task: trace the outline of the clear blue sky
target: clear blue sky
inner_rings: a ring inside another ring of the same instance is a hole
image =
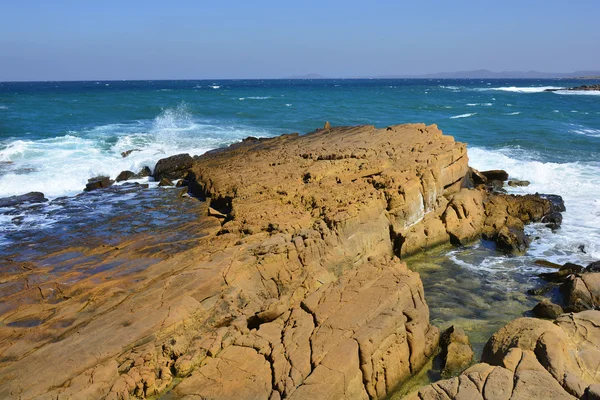
[[[532,70],[560,72],[600,68],[600,0],[535,0],[361,1],[259,1],[168,1],[2,0],[0,4],[0,80],[166,79],[273,78],[317,72],[331,77],[369,76],[399,74],[415,74],[476,69],[505,70]]]

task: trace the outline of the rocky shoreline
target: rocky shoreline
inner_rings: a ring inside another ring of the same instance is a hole
[[[441,333],[429,320],[429,311],[419,274],[408,269],[402,258],[448,242],[460,247],[482,237],[494,241],[498,249],[508,253],[525,252],[529,242],[523,225],[537,221],[558,230],[563,209],[559,198],[547,195],[512,196],[500,192],[509,175],[500,171],[475,171],[468,166],[467,146],[442,133],[435,125],[401,125],[378,129],[370,126],[326,127],[302,136],[295,134],[268,139],[251,139],[196,157],[180,155],[161,160],[153,170],[154,179],[185,187],[199,201],[190,198],[189,207],[201,207],[194,246],[175,254],[169,254],[144,269],[116,276],[107,271],[71,283],[57,280],[36,284],[26,272],[22,277],[28,284],[4,300],[0,330],[0,396],[7,398],[55,398],[84,397],[117,399],[150,397],[233,399],[388,398],[437,353]],[[564,307],[579,314],[561,314],[555,322],[518,318],[491,338],[482,361],[459,376],[427,386],[414,395],[420,398],[511,398],[533,393],[541,386],[551,395],[593,396],[597,380],[592,360],[599,350],[596,344],[597,311],[583,311],[600,305],[600,286],[595,286],[595,266],[584,270],[559,273],[567,294]],[[470,364],[468,338],[454,330],[441,336],[447,376],[455,375]],[[143,236],[114,251],[133,260],[144,252]],[[99,186],[87,190],[101,190],[111,182],[99,177]],[[585,363],[570,360],[574,351]],[[34,327],[19,321],[40,320]]]
[[[544,91],[551,92],[559,90],[578,91],[600,91],[600,84],[594,84],[590,85],[583,85],[575,87],[560,89],[547,89]]]

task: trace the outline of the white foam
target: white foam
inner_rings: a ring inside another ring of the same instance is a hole
[[[240,97],[239,100],[242,101],[247,99],[254,100],[259,100],[272,99],[272,97],[270,96],[251,96],[247,97]]]
[[[8,106],[2,105],[0,105],[0,110],[4,110],[8,109]]]
[[[537,193],[557,194],[563,197],[567,210],[563,214],[563,223],[561,228],[554,233],[540,224],[527,226],[528,231],[541,239],[533,242],[527,254],[531,257],[547,259],[558,263],[575,262],[585,264],[593,260],[600,259],[600,191],[600,162],[584,162],[562,163],[540,162],[537,154],[517,149],[504,149],[493,151],[477,148],[469,148],[470,165],[479,170],[504,169],[510,174],[510,178],[531,181],[530,186],[513,188],[508,187],[509,192],[518,194]],[[580,244],[584,246],[586,253],[582,253],[579,249]]]
[[[470,106],[491,106],[494,104],[492,103],[468,103],[465,105]]]
[[[509,87],[505,87],[485,88],[479,88],[474,90],[481,91],[501,91],[521,93],[538,93],[543,92],[549,89],[557,90],[560,89],[565,89],[562,87],[549,86],[537,87],[518,87],[513,86]]]
[[[594,96],[598,96],[600,95],[600,91],[587,91],[567,90],[558,90],[553,93],[555,93],[561,95],[579,95]]]
[[[504,115],[518,115],[522,113],[520,112],[513,112],[509,113],[505,113]]]
[[[593,137],[600,137],[600,129],[595,129],[586,127],[581,125],[571,124],[575,128],[571,130],[570,131],[570,132],[581,135]]]
[[[40,191],[50,198],[79,193],[85,186],[89,178],[100,175],[107,175],[114,179],[123,170],[139,171],[144,165],[153,168],[158,159],[181,153],[199,155],[211,149],[238,141],[248,136],[263,137],[268,134],[260,130],[202,120],[194,117],[189,111],[186,105],[182,103],[177,107],[164,109],[153,121],[141,121],[129,124],[111,124],[99,126],[89,130],[37,141],[17,140],[6,143],[0,143],[0,162],[3,162],[0,178],[0,197],[22,194],[31,191]],[[125,158],[120,153],[133,149],[138,149]]]
[[[218,89],[222,86],[218,85],[214,85],[214,84],[210,86],[210,87],[214,89]]]
[[[468,114],[463,114],[455,116],[449,117],[449,119],[466,118],[476,115],[478,113],[466,113]]]

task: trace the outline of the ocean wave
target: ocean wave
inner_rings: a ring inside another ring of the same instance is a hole
[[[510,116],[511,115],[518,115],[522,113],[520,112],[516,111],[518,112],[505,113],[504,115]]]
[[[575,128],[571,130],[570,131],[570,132],[586,136],[595,137],[600,137],[600,129],[596,129],[590,128],[584,126],[572,124]]]
[[[493,103],[467,103],[466,106],[488,106],[488,107],[493,105]]]
[[[214,84],[209,86],[214,89],[218,89],[222,87],[220,85],[216,85]]]
[[[270,96],[251,96],[247,97],[240,97],[239,100],[242,101],[247,99],[254,100],[259,100],[272,99],[272,97]]]
[[[216,121],[207,121],[194,116],[184,102],[174,108],[166,108],[152,120],[135,122],[130,124],[107,124],[91,128],[83,131],[41,140],[13,140],[0,146],[0,162],[4,162],[0,176],[0,197],[17,195],[32,191],[40,191],[50,198],[80,193],[89,178],[100,175],[107,175],[114,179],[123,170],[138,171],[145,166],[152,168],[159,159],[181,153],[199,155],[209,150],[239,141],[248,136],[262,137],[269,136],[269,132],[260,129],[233,125]],[[123,158],[120,153],[133,149],[138,150]]]
[[[444,89],[452,90],[455,91],[459,91],[461,88],[462,87],[452,86],[439,85],[438,87]]]
[[[479,170],[504,169],[509,173],[511,179],[529,180],[531,184],[526,187],[508,188],[509,192],[517,194],[536,193],[546,193],[562,195],[567,211],[563,213],[563,223],[561,229],[554,232],[540,224],[529,225],[527,229],[528,233],[540,239],[533,242],[527,253],[529,257],[546,259],[557,263],[572,262],[584,264],[600,258],[600,232],[597,227],[600,226],[600,162],[584,162],[556,163],[540,161],[537,154],[520,149],[506,148],[498,150],[489,150],[475,147],[469,149],[470,165]],[[585,248],[585,254],[578,249],[581,245]]]
[[[565,89],[562,87],[549,86],[539,87],[518,87],[513,86],[509,87],[505,87],[485,88],[478,88],[474,90],[479,91],[502,91],[520,93],[539,93],[544,92],[548,89]]]
[[[473,116],[477,114],[478,113],[466,113],[468,114],[463,114],[455,116],[449,117],[449,119],[467,118]]]
[[[600,95],[600,91],[587,91],[567,90],[558,90],[553,93],[555,93],[561,95],[579,95],[594,96],[598,96]]]
[[[8,109],[8,106],[2,105],[0,105],[0,110],[4,110]]]

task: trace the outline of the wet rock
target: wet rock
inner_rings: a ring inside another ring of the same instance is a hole
[[[172,181],[169,178],[163,177],[158,184],[159,187],[172,186],[174,186]]]
[[[587,265],[584,272],[589,273],[595,273],[600,272],[600,261],[596,261]]]
[[[579,311],[595,309],[600,307],[600,273],[595,273],[592,272],[579,275],[573,275],[563,283],[562,290],[565,295],[567,309],[575,312]]]
[[[561,213],[556,211],[552,211],[550,214],[546,215],[542,218],[541,222],[545,224],[545,226],[553,230],[560,228],[563,218]]]
[[[259,141],[259,138],[253,136],[249,136],[247,137],[243,139],[242,138],[242,142],[250,142]]]
[[[552,210],[556,212],[562,212],[566,211],[566,209],[563,198],[559,195],[547,194],[539,194],[539,197],[549,200],[552,206]]]
[[[555,319],[564,312],[561,306],[553,303],[549,299],[544,299],[534,307],[532,311],[535,316],[542,318]]]
[[[525,187],[530,185],[530,181],[524,180],[509,180],[507,184],[512,187]]]
[[[180,154],[159,160],[156,165],[153,174],[153,178],[159,181],[163,178],[176,179],[183,178],[184,174],[193,164],[193,158],[187,153],[185,154]]]
[[[441,335],[440,342],[441,351],[440,356],[443,365],[442,374],[443,377],[447,377],[455,375],[466,369],[472,362],[474,353],[473,353],[469,339],[462,328],[451,326]]]
[[[516,253],[524,252],[528,248],[530,241],[523,231],[522,227],[516,226],[509,226],[505,225],[497,234],[495,237],[495,240],[497,248],[504,251]]]
[[[535,259],[534,264],[542,266],[549,268],[552,268],[559,269],[563,267],[563,265],[554,263],[546,260],[536,260]]]
[[[490,170],[486,171],[480,171],[481,175],[485,176],[488,181],[499,181],[503,182],[508,180],[508,176],[509,176],[507,172],[503,170]]]
[[[152,176],[152,172],[150,168],[148,166],[144,166],[136,175],[136,178],[141,178],[145,177]]]
[[[142,151],[138,149],[131,149],[126,151],[125,151],[121,153],[121,156],[124,158],[130,155],[132,152],[137,151]]]
[[[116,178],[116,182],[126,181],[127,180],[135,176],[135,173],[131,171],[126,170],[119,173],[119,174]]]
[[[538,276],[547,281],[554,282],[562,282],[568,279],[572,275],[580,273],[583,271],[583,267],[579,265],[571,263],[566,263],[562,266],[561,266],[557,272],[542,273]]]
[[[108,188],[112,185],[113,181],[111,181],[109,177],[105,176],[101,176],[97,177],[88,179],[88,183],[86,185],[85,191],[90,191],[98,189]]]
[[[45,198],[44,193],[38,192],[31,192],[21,195],[12,196],[3,198],[0,198],[0,207],[12,207],[23,204],[27,204],[47,202],[49,200]]]
[[[189,183],[187,180],[183,179],[178,179],[175,185],[177,187],[186,187],[190,184]]]

